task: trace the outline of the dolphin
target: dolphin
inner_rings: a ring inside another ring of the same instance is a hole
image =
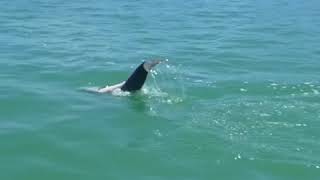
[[[145,61],[141,63],[129,77],[127,80],[117,84],[111,86],[107,86],[100,88],[97,89],[96,92],[101,93],[111,93],[117,90],[120,90],[124,92],[135,92],[141,89],[143,86],[147,78],[147,76],[151,69],[157,65],[158,64],[162,62],[161,60],[154,60],[150,61]]]

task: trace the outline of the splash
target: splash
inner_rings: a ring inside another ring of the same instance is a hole
[[[151,70],[149,79],[142,89],[139,93],[145,96],[150,99],[155,99],[159,102],[170,104],[181,103],[185,98],[185,90],[182,77],[182,74],[180,70],[181,67],[170,64],[168,59],[167,59],[155,69]],[[100,93],[99,91],[100,87],[96,86],[86,86],[79,89],[91,93]],[[135,94],[127,92],[122,91],[119,89],[115,89],[111,94],[115,96],[130,96]]]
[[[182,102],[185,98],[185,90],[182,77],[182,71],[180,70],[181,66],[176,66],[172,64],[170,64],[168,59],[166,59],[164,63],[160,64],[157,68],[152,70],[150,74],[150,80],[142,90],[143,93],[147,95],[151,98],[156,97],[160,102],[169,104],[173,104]]]

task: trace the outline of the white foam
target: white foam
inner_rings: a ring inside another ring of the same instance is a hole
[[[120,89],[117,89],[113,90],[111,94],[115,96],[130,96],[130,92],[123,91]]]
[[[319,93],[319,91],[315,89],[312,89],[313,93],[316,95],[320,94]]]
[[[147,86],[145,86],[142,90],[141,89],[142,93],[148,95],[152,97],[167,97],[168,95],[168,93],[164,92],[163,92],[158,88],[154,88]]]
[[[239,154],[233,159],[237,160],[242,158],[240,154]]]
[[[240,88],[240,91],[243,92],[247,92],[249,90],[242,88]]]
[[[272,115],[265,113],[261,113],[260,116],[263,117],[268,117]]]

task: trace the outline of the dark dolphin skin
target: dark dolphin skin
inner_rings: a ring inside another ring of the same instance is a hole
[[[146,80],[148,73],[151,69],[152,68],[161,62],[162,61],[148,61],[150,62],[145,62],[141,63],[124,83],[121,88],[122,91],[134,92],[140,90],[144,84]]]

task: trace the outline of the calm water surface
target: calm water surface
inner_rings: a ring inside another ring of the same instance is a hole
[[[53,179],[177,179],[181,180],[236,179],[283,180],[318,179],[320,175],[320,60],[320,1],[282,0],[261,1],[239,0],[226,1],[210,0],[189,1],[175,0],[100,1],[24,0],[1,0],[0,5],[0,179],[30,179],[34,180]],[[117,83],[126,79],[132,70],[142,61],[151,58],[169,59],[168,63],[159,65],[150,76],[142,92],[128,96],[97,95],[84,92],[81,88]]]

